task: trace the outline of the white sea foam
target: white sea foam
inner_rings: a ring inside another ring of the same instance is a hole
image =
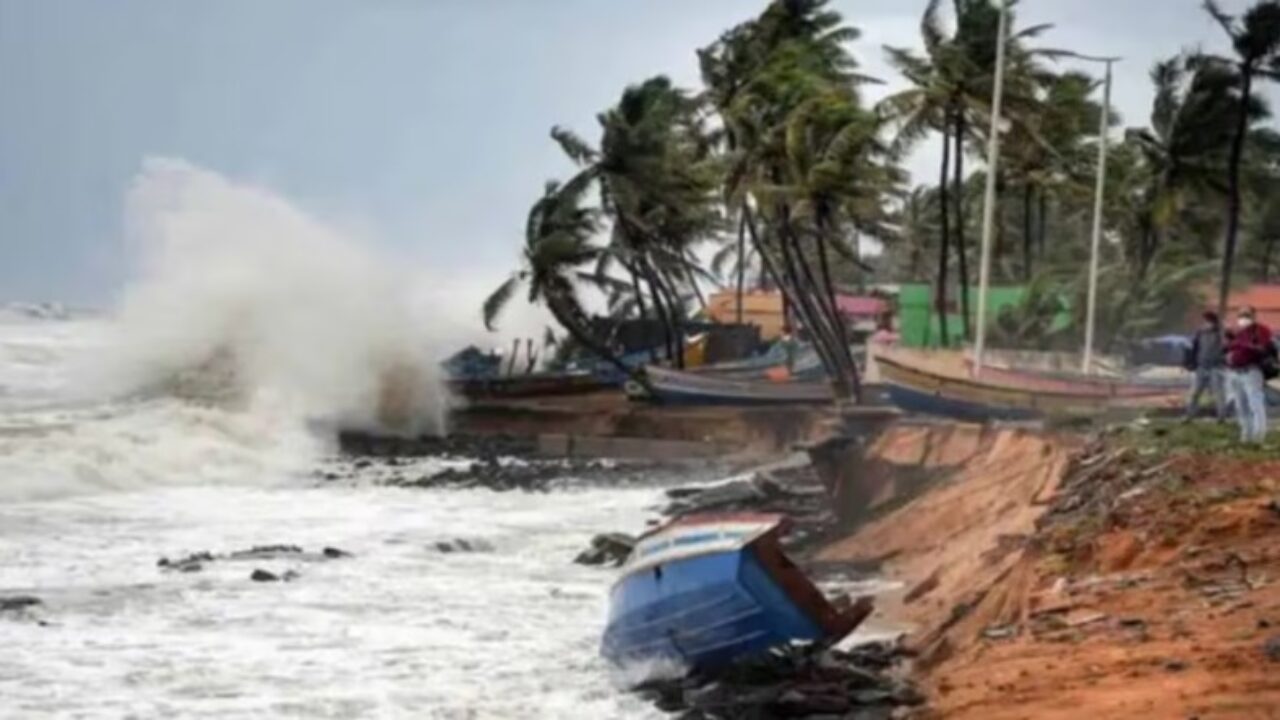
[[[317,486],[315,461],[332,448],[308,430],[311,421],[395,424],[407,430],[438,427],[439,400],[430,378],[441,348],[457,344],[406,306],[397,275],[346,238],[264,189],[237,183],[178,161],[149,162],[129,197],[130,225],[142,264],[118,311],[91,318],[22,310],[0,315],[0,595],[35,594],[45,603],[30,614],[0,613],[0,718],[254,718],[279,717],[476,719],[657,718],[660,712],[613,687],[597,652],[611,573],[569,562],[595,532],[641,527],[653,494],[643,490],[581,490],[577,495],[414,491],[380,487],[373,476]],[[199,574],[163,573],[155,560],[202,550],[225,552],[266,542],[342,547],[357,557],[334,562],[215,563]],[[443,554],[434,543],[459,537],[482,540],[493,552]],[[301,573],[293,583],[258,584],[247,578],[255,566]]]

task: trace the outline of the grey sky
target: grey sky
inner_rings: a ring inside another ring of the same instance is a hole
[[[569,168],[546,133],[552,124],[566,124],[593,138],[596,112],[615,100],[624,85],[662,72],[689,86],[697,80],[694,50],[764,6],[761,0],[335,0],[0,0],[0,298],[105,303],[125,280],[128,268],[121,240],[123,195],[145,156],[177,156],[226,175],[266,185],[318,216],[360,226],[390,253],[495,283],[513,265],[526,209],[547,177],[564,175]],[[1187,46],[1222,47],[1220,34],[1193,0],[1023,0],[1020,23],[1055,22],[1044,45],[1126,56],[1117,78],[1116,99],[1127,125],[1144,123],[1150,96],[1146,73],[1154,61]],[[879,94],[896,88],[897,80],[883,63],[882,43],[915,45],[922,0],[837,0],[837,6],[865,35],[855,48],[869,73],[890,82]],[[935,156],[925,148],[911,165],[929,172]]]

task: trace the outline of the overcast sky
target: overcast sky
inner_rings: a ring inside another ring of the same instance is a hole
[[[698,79],[694,51],[764,6],[761,0],[0,0],[0,299],[108,303],[130,273],[121,237],[124,194],[147,156],[178,157],[234,179],[265,185],[317,217],[357,227],[385,253],[494,284],[514,265],[526,210],[546,178],[565,175],[570,168],[546,133],[553,124],[566,124],[594,139],[596,112],[615,101],[623,86],[662,72],[691,87]],[[1220,33],[1193,0],[1023,0],[1019,23],[1056,23],[1043,45],[1126,57],[1117,75],[1116,101],[1127,125],[1145,123],[1150,96],[1147,72],[1154,61],[1189,46],[1222,48]],[[854,49],[868,72],[889,82],[877,95],[899,87],[883,60],[882,44],[916,46],[923,0],[836,0],[835,4],[865,35]],[[934,155],[926,148],[912,163],[913,169],[932,168]],[[1231,10],[1245,6],[1244,0],[1225,1]]]

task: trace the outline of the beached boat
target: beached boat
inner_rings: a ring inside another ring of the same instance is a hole
[[[831,402],[834,396],[829,385],[824,382],[778,382],[701,374],[649,366],[644,371],[652,388],[648,399],[663,404],[746,405],[775,404],[818,404]]]
[[[611,592],[609,618],[601,646],[601,654],[616,665],[663,660],[698,669],[710,669],[796,641],[833,642],[849,634],[870,612],[869,603],[859,603],[845,611],[838,610],[784,554],[778,543],[785,519],[780,515],[724,514],[686,517],[642,536]]]
[[[1184,378],[1172,377],[1143,378],[1098,376],[1076,373],[1034,370],[985,365],[981,373],[981,379],[989,383],[1045,392],[1052,392],[1103,398],[1135,398],[1163,396],[1185,390],[1187,382]]]
[[[980,379],[968,378],[910,364],[895,356],[879,356],[877,360],[881,378],[890,399],[895,405],[908,412],[937,415],[972,421],[1033,419],[1048,416],[1090,416],[1114,410],[1151,411],[1178,407],[1182,400],[1182,391],[1171,387],[1158,394],[1130,397],[1039,389],[1025,379],[1004,384],[993,381],[984,376]]]
[[[594,392],[610,387],[609,383],[589,371],[566,373],[535,373],[520,375],[474,378],[453,378],[448,381],[448,387],[455,394],[471,399],[526,398],[580,394]]]

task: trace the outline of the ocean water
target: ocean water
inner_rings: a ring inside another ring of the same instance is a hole
[[[26,613],[0,613],[0,717],[9,718],[650,718],[661,714],[616,688],[596,649],[612,573],[570,562],[595,532],[640,529],[660,495],[656,489],[569,488],[548,494],[408,490],[381,487],[368,480],[325,485],[313,473],[332,451],[326,438],[312,435],[297,404],[262,391],[250,403],[221,405],[160,393],[111,393],[92,378],[120,333],[115,321],[86,315],[60,319],[0,311],[0,596],[37,595],[44,604]],[[225,552],[277,543],[342,548],[355,557],[326,561],[291,559],[214,562],[198,573],[164,572],[156,560],[200,551]],[[485,552],[443,553],[434,544],[456,538],[484,541]],[[291,583],[254,583],[248,577],[255,568],[299,574]]]

